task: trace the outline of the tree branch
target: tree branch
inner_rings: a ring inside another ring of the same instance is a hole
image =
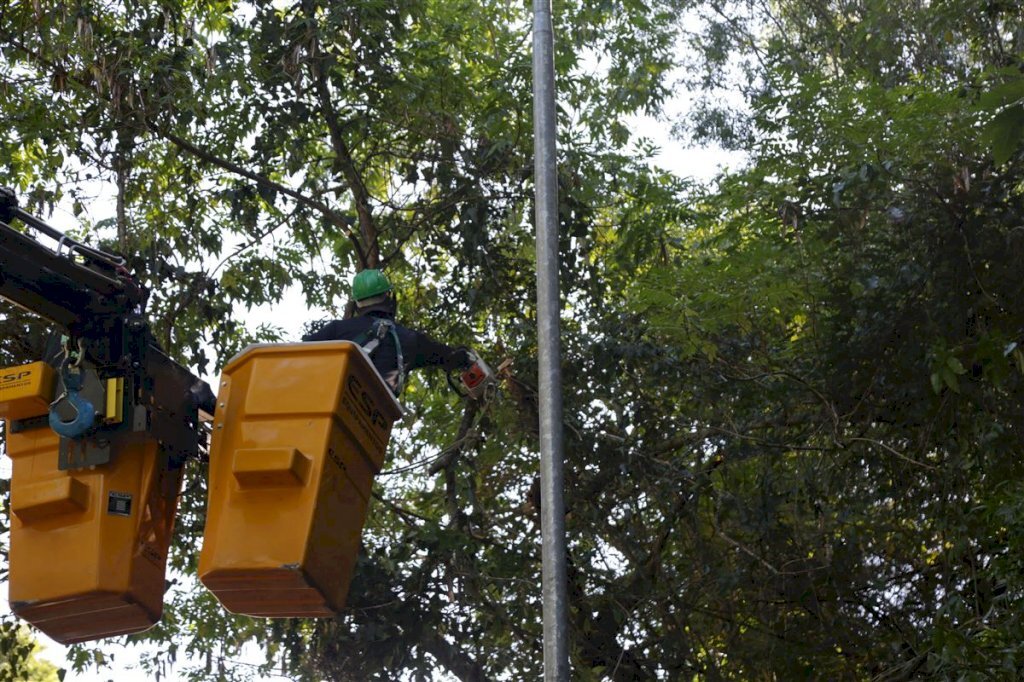
[[[458,647],[448,642],[439,634],[435,632],[428,634],[424,633],[424,637],[419,643],[427,653],[433,657],[442,665],[464,682],[482,682],[487,679],[481,665]]]
[[[341,230],[351,242],[361,263],[366,264],[367,256],[359,237],[350,229],[344,218],[323,202],[309,197],[296,190],[276,182],[265,176],[219,156],[159,126],[146,115],[142,108],[136,107],[133,111],[146,129],[159,138],[171,143],[186,153],[239,176],[250,180],[261,186],[275,191],[291,198],[298,204],[317,211],[333,226]],[[62,70],[57,64],[35,51],[13,36],[4,34],[4,41],[24,54],[31,60],[44,67],[53,71]],[[101,100],[111,104],[111,98],[98,93],[89,83],[80,78],[68,76],[66,80],[81,90],[89,92]],[[135,101],[141,102],[145,101],[140,92],[136,94]]]
[[[146,127],[156,135],[170,142],[181,149],[198,158],[240,176],[251,180],[261,186],[272,189],[293,199],[299,204],[315,210],[320,213],[334,226],[340,229],[352,243],[361,262],[366,264],[366,255],[358,236],[352,232],[342,217],[321,201],[310,198],[295,190],[272,180],[263,175],[251,171],[233,162],[206,151],[191,142],[168,131],[160,128],[154,123],[147,120]]]
[[[342,174],[352,194],[365,250],[362,255],[362,262],[365,268],[377,268],[380,262],[379,253],[378,233],[371,210],[369,193],[361,175],[356,167],[352,154],[344,138],[338,115],[333,105],[326,76],[317,55],[318,43],[315,35],[311,41],[309,67],[319,101],[321,110],[330,135],[331,144],[335,154],[333,165],[334,170]],[[310,18],[315,19],[311,13]]]

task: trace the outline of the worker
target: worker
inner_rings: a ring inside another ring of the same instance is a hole
[[[349,340],[359,344],[367,350],[375,366],[395,395],[399,395],[409,371],[428,366],[440,366],[449,371],[469,367],[472,363],[471,355],[466,347],[453,347],[439,342],[423,333],[406,327],[395,322],[397,303],[392,284],[379,269],[365,269],[356,275],[352,284],[352,295],[356,308],[356,316],[349,319],[331,321],[313,333],[303,336],[303,341]]]

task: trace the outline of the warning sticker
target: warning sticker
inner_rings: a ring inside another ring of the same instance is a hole
[[[108,497],[107,513],[111,515],[127,516],[131,516],[132,500],[132,494],[126,493],[111,491]]]

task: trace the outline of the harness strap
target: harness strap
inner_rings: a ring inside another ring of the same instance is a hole
[[[404,366],[404,359],[402,347],[394,324],[388,322],[390,332],[396,347],[396,353],[398,376],[397,386],[395,392],[396,396],[400,394],[404,386],[405,375]]]
[[[397,333],[396,326],[391,320],[376,318],[371,329],[359,336],[353,341],[362,346],[365,351],[372,357],[389,331],[395,343],[398,375],[397,385],[394,391],[395,396],[400,394],[404,385],[405,374],[404,367],[404,357],[402,347]]]

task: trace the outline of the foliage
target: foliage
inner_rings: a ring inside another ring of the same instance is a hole
[[[1016,678],[1024,665],[1024,573],[1020,565],[1024,344],[1019,270],[1022,254],[1021,22],[1011,3],[913,2],[714,1],[707,3],[565,3],[559,8],[560,203],[572,665],[576,679]],[[177,662],[194,679],[237,679],[277,669],[305,679],[428,679],[437,668],[463,680],[537,677],[541,670],[533,259],[527,10],[523,6],[455,0],[303,2],[9,6],[3,17],[3,175],[30,196],[36,209],[77,199],[86,234],[119,246],[153,293],[150,308],[160,338],[177,356],[198,366],[276,332],[244,330],[238,312],[300,286],[308,302],[338,314],[348,273],[371,264],[388,268],[409,323],[513,362],[503,393],[477,415],[445,390],[442,376],[420,375],[403,397],[415,416],[393,438],[345,613],[334,621],[263,621],[230,616],[188,579],[171,589],[163,623],[131,641],[164,644],[148,663],[154,674]],[[686,86],[706,96],[677,130],[749,152],[748,166],[704,186],[649,167],[645,144],[631,144],[627,115],[656,111],[670,91],[677,40],[688,45]],[[192,575],[204,515],[202,471],[195,465],[176,531],[175,568]],[[116,216],[110,225],[89,217],[90,172],[115,187]],[[264,650],[260,671],[231,663],[248,642]],[[25,316],[4,318],[5,339],[32,338]],[[103,649],[81,648],[76,662],[95,661]]]
[[[690,566],[690,574],[665,574],[643,622],[671,624],[694,639],[680,669],[717,677],[977,678],[1018,676],[1024,654],[1019,648],[1020,574],[1009,562],[1020,475],[1021,372],[1017,351],[1024,320],[1012,302],[1019,299],[1021,147],[1002,127],[1015,110],[1020,50],[1018,17],[993,6],[982,31],[950,2],[928,7],[853,3],[839,11],[799,2],[781,3],[763,42],[748,47],[761,59],[749,100],[750,167],[708,190],[698,211],[676,236],[678,248],[646,271],[629,292],[629,306],[647,326],[643,337],[659,360],[678,370],[643,371],[641,383],[650,386],[649,424],[629,423],[651,443],[690,444],[691,459],[657,458],[691,483],[685,507],[689,522],[674,528],[676,549],[659,557],[662,566]],[[722,31],[742,46],[745,31],[718,26]],[[675,651],[665,651],[652,660],[665,667]],[[647,513],[665,519],[666,503]]]
[[[4,618],[0,623],[0,682],[56,682],[63,677],[65,671],[44,660],[39,659],[37,655],[41,647],[31,636],[27,628]]]
[[[299,286],[309,303],[340,315],[346,275],[363,266],[383,265],[399,287],[408,321],[452,342],[469,342],[515,356],[523,368],[532,366],[533,313],[520,302],[532,300],[530,206],[531,136],[527,11],[519,5],[438,0],[394,4],[369,1],[343,4],[311,1],[288,3],[13,3],[3,9],[0,70],[9,96],[4,102],[3,173],[39,212],[70,203],[86,234],[126,253],[133,270],[151,292],[148,310],[159,342],[172,354],[206,372],[251,340],[273,339],[275,330],[245,330],[235,310],[279,299],[286,286]],[[265,624],[225,616],[209,597],[188,589],[168,606],[163,625],[139,640],[174,640],[153,662],[154,670],[176,660],[179,651],[202,661],[195,675],[236,674],[225,661],[250,639],[266,647],[269,665],[283,654],[312,674],[347,666],[345,655],[329,653],[348,638],[365,645],[358,677],[389,676],[390,666],[466,670],[517,668],[535,675],[539,657],[486,661],[481,648],[465,655],[451,633],[468,626],[466,606],[439,608],[463,592],[453,578],[480,542],[455,508],[475,484],[470,464],[450,465],[437,486],[425,485],[422,475],[397,477],[384,495],[396,495],[426,522],[382,504],[367,534],[367,564],[344,627]],[[566,275],[585,277],[570,242],[587,238],[589,203],[601,197],[605,174],[642,173],[624,153],[622,114],[656,104],[663,92],[646,86],[667,62],[671,31],[656,24],[634,36],[632,17],[645,20],[646,6],[612,4],[599,8],[580,5],[567,16],[582,40],[610,51],[629,46],[629,60],[616,60],[607,79],[574,76],[562,91],[574,110],[565,173]],[[529,477],[532,413],[506,404],[485,426],[487,467],[495,468],[491,501],[514,526]],[[421,422],[394,451],[395,464],[409,463],[453,438],[455,403],[435,376],[406,393]],[[174,565],[188,571],[203,515],[201,487],[183,497]],[[516,641],[539,636],[534,603],[502,595],[523,628]],[[533,551],[528,546],[495,555],[495,577],[519,571]],[[509,638],[501,613],[489,615],[479,646]],[[91,213],[97,187],[113,187],[113,220]],[[387,609],[361,609],[378,595],[398,592],[410,598]],[[561,74],[580,71],[576,51],[562,48],[557,57]],[[508,459],[498,435],[508,421],[518,454]],[[91,648],[79,649],[76,664],[97,660]],[[536,533],[536,520],[523,520],[521,533]]]

